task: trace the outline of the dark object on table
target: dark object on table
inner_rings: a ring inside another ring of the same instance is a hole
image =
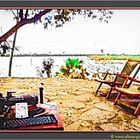
[[[3,129],[3,125],[5,120],[7,119],[7,115],[12,105],[15,105],[16,103],[27,102],[29,106],[30,105],[36,105],[38,102],[38,96],[25,95],[15,96],[11,96],[13,95],[11,94],[16,92],[8,91],[7,94],[6,98],[5,96],[4,98],[0,92],[0,129]]]
[[[2,111],[4,106],[11,106],[17,104],[15,103],[27,102],[29,106],[30,105],[36,105],[38,102],[38,96],[32,96],[28,94],[29,95],[22,95],[16,96],[12,96],[12,93],[15,93],[13,92],[7,92],[7,96],[5,97],[2,96],[2,94],[0,94],[0,111]]]
[[[11,106],[16,104],[15,103],[27,102],[29,106],[30,105],[36,105],[38,102],[38,96],[32,96],[28,94],[29,95],[25,95],[13,96],[12,95],[13,92],[7,92],[7,95],[5,99],[5,105]]]
[[[4,129],[9,129],[13,128],[13,129],[15,128],[24,127],[37,125],[50,124],[54,124],[58,123],[58,122],[54,115],[52,114],[48,114],[50,115],[46,115],[37,117],[33,118],[35,117],[26,118],[18,119],[8,120],[5,122]]]
[[[38,108],[37,108],[31,111],[29,111],[29,116],[32,117],[39,114],[44,112],[45,110],[46,109],[40,107]]]
[[[4,121],[4,116],[3,112],[4,106],[4,97],[3,99],[1,92],[0,95],[0,129],[4,128],[3,127]]]

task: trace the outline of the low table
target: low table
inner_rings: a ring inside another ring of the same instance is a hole
[[[61,116],[58,111],[58,105],[57,107],[56,103],[51,102],[49,103],[50,102],[42,104],[38,104],[35,106],[40,107],[45,109],[45,112],[42,113],[42,115],[53,114],[57,120],[59,122],[55,124],[45,124],[41,125],[29,126],[23,127],[12,129],[10,130],[64,130],[64,129]],[[15,106],[13,106],[12,109],[15,113]],[[9,129],[8,130],[9,132]]]

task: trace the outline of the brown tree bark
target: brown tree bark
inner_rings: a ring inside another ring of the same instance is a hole
[[[14,36],[14,38],[12,48],[10,58],[9,67],[9,71],[8,76],[11,77],[12,69],[12,65],[14,52],[16,40],[17,34],[17,29]]]

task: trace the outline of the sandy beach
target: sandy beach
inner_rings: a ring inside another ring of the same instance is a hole
[[[59,111],[62,117],[63,122],[65,131],[71,130],[80,131],[140,131],[140,116],[136,117],[125,112],[118,106],[112,104],[114,103],[106,99],[102,96],[101,95],[95,96],[95,92],[98,85],[98,83],[93,80],[89,81],[89,80],[76,79],[60,78],[47,78],[49,79],[41,78],[43,79],[37,78],[1,78],[0,81],[0,91],[5,97],[7,90],[13,90],[17,92],[13,95],[28,94],[35,95],[39,95],[39,91],[38,89],[40,82],[44,83],[44,98],[45,102],[56,102],[59,107]],[[105,86],[102,89],[103,92],[107,92],[108,88],[109,87]]]

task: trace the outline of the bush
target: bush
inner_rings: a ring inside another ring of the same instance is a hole
[[[72,67],[80,69],[82,61],[78,59],[74,59],[68,58],[66,61],[66,67],[69,67],[74,68]]]
[[[74,59],[68,58],[65,63],[65,66],[61,66],[60,72],[64,75],[62,76],[71,76],[69,75],[73,73],[73,72],[77,73],[77,70],[75,69],[79,69],[80,70],[82,66],[82,62],[84,62],[78,59]],[[79,75],[78,73],[77,75]]]

